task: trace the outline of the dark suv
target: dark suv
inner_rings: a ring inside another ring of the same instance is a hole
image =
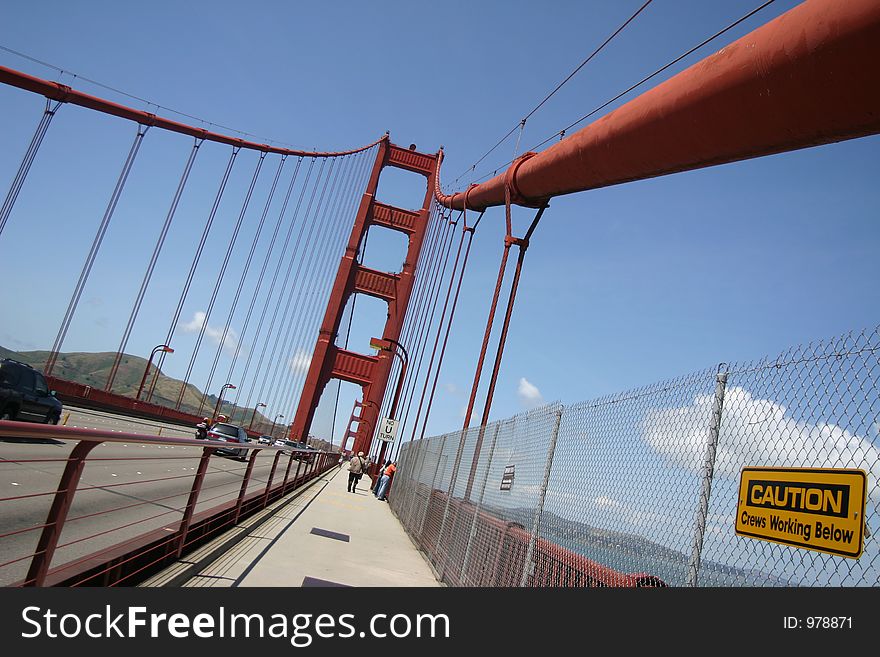
[[[246,444],[251,441],[244,428],[239,426],[227,423],[216,423],[207,431],[207,437],[209,440],[222,441],[232,443]],[[245,459],[249,450],[245,448],[222,447],[215,450],[217,454],[235,457],[241,459]]]
[[[55,424],[59,422],[62,410],[62,404],[49,389],[43,374],[29,365],[10,359],[0,359],[0,420],[28,421]]]

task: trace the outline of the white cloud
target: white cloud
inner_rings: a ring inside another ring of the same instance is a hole
[[[533,408],[544,404],[544,399],[539,389],[525,378],[521,377],[518,384],[517,394],[521,404],[527,408]]]
[[[618,501],[612,498],[603,495],[598,497],[594,500],[597,505],[601,507],[620,507],[621,505]]]
[[[453,383],[444,383],[443,386],[448,393],[455,395],[460,393],[460,389]]]
[[[861,468],[876,476],[880,475],[880,451],[869,440],[831,423],[812,424],[796,420],[786,413],[786,407],[772,401],[753,397],[747,390],[739,387],[727,388],[724,401],[721,434],[716,448],[715,473],[733,479],[737,479],[742,468],[748,466],[785,467]],[[649,411],[642,424],[643,438],[654,450],[680,465],[691,470],[699,471],[702,467],[713,400],[713,395],[699,395],[690,406]]]
[[[312,354],[300,348],[288,362],[289,367],[294,374],[301,374],[307,372],[311,364]]]
[[[221,339],[223,339],[225,349],[234,351],[238,344],[238,339],[235,331],[230,328],[227,332],[224,340],[223,335],[223,330],[206,323],[206,313],[203,311],[196,311],[192,320],[181,325],[182,331],[186,333],[197,333],[205,326],[204,334],[209,340],[215,344],[220,344]]]

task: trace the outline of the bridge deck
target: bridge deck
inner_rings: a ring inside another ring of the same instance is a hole
[[[330,470],[300,491],[280,500],[261,515],[249,519],[221,537],[142,584],[149,587],[169,586],[202,587],[289,587],[312,586],[396,587],[441,587],[428,563],[412,542],[386,503],[378,501],[369,490],[370,478],[364,477],[355,493],[347,492],[348,469],[344,467]]]

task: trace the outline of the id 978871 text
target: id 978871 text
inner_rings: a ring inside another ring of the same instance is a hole
[[[826,630],[847,629],[852,629],[853,625],[851,616],[809,616],[803,617],[785,616],[783,623],[784,629],[822,629]]]

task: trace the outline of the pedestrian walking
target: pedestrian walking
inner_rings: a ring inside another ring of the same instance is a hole
[[[396,462],[392,461],[385,469],[379,483],[378,490],[376,493],[376,497],[381,501],[387,501],[387,495],[390,484],[396,470]]]
[[[356,487],[364,471],[364,456],[363,452],[358,452],[357,455],[350,460],[349,465],[348,492],[356,493]]]
[[[371,456],[367,455],[364,458],[362,473],[367,475],[370,480],[370,484],[369,488],[372,489],[373,485],[371,476],[369,471],[372,464]]]

